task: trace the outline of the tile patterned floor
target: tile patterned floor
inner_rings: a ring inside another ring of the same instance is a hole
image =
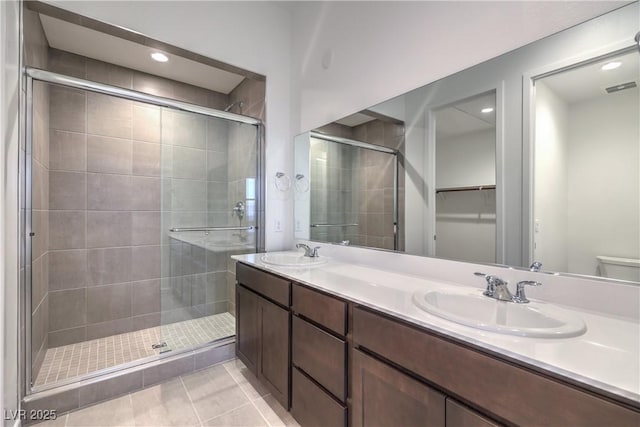
[[[291,416],[266,390],[238,359],[216,365],[191,374],[176,378],[155,386],[63,415],[54,421],[35,424],[39,427],[65,427],[160,426],[221,426],[254,427],[300,427]]]
[[[41,368],[34,385],[39,386],[82,375],[155,355],[168,349],[181,349],[203,344],[219,339],[235,335],[235,318],[229,313],[222,313],[214,315],[170,324],[59,347],[48,349]],[[152,345],[164,341],[168,346],[158,350],[152,349]]]

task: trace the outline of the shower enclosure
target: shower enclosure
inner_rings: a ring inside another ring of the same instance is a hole
[[[308,155],[310,182],[309,221],[309,238],[314,241],[331,242],[398,250],[398,150],[351,139],[335,137],[316,132],[310,132]]]
[[[262,129],[260,120],[31,68],[27,80],[27,140],[24,181],[26,284],[26,318],[27,382],[34,392],[97,375],[230,339],[235,335],[234,274],[229,255],[256,252],[262,247],[260,223]]]

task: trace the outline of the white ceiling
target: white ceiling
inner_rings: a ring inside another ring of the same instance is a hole
[[[51,47],[151,74],[183,82],[226,94],[235,88],[245,77],[181,57],[169,54],[169,61],[165,63],[160,63],[151,59],[150,54],[156,50],[149,47],[41,14],[40,18],[48,41]]]
[[[540,79],[555,93],[567,103],[572,104],[607,94],[605,88],[633,81],[639,84],[640,70],[640,55],[635,51],[627,54],[592,63],[581,67],[572,69]],[[602,65],[613,61],[617,61],[622,63],[621,67],[606,71],[601,70]],[[639,90],[635,88],[629,90]]]
[[[485,94],[464,100],[440,110],[436,112],[436,139],[454,137],[473,132],[488,130],[495,128],[495,92]],[[481,110],[488,107],[494,108],[494,111],[487,113],[482,113]]]

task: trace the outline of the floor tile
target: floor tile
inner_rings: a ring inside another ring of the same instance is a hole
[[[111,400],[73,412],[68,415],[66,426],[71,427],[81,426],[94,427],[129,426],[134,426],[134,417],[130,394]]]
[[[222,365],[216,365],[214,366],[182,377],[183,382],[190,398],[201,420],[208,420],[244,405],[250,401],[238,384]]]
[[[246,393],[250,400],[255,400],[270,393],[257,379],[253,373],[249,371],[249,370],[243,362],[238,359],[234,359],[223,364],[225,368],[240,386],[242,390]]]
[[[248,404],[207,421],[203,423],[203,426],[234,427],[268,427],[268,424],[255,407],[250,402]]]
[[[272,395],[268,395],[254,401],[253,403],[268,422],[271,427],[299,427],[299,425],[290,413],[284,409],[284,408]]]
[[[180,378],[179,378],[136,392],[131,395],[133,408],[133,412],[136,426],[195,426],[199,425],[199,420],[192,406],[188,396]]]
[[[173,379],[146,389],[73,412],[56,420],[37,424],[42,427],[111,426],[135,426],[140,427],[171,426],[199,426],[201,421],[204,426],[243,426],[300,427],[293,418],[276,400],[273,396],[264,392],[264,388],[238,359],[221,364],[178,378]],[[247,396],[256,397],[251,402]]]
[[[32,425],[36,425],[39,427],[65,427],[68,414],[65,414],[58,417],[54,420],[49,420],[38,423]]]

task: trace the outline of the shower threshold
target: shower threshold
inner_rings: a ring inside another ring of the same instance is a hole
[[[38,375],[33,383],[33,387],[41,387],[82,377],[103,370],[111,370],[119,366],[164,353],[169,354],[173,350],[181,350],[198,346],[235,335],[235,316],[227,312],[188,320],[82,342],[48,349]],[[167,344],[159,348],[152,348],[159,343]]]

